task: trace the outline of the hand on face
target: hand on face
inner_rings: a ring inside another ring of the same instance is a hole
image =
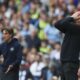
[[[79,11],[75,13],[70,17],[73,17],[75,21],[80,20],[80,11]]]
[[[75,21],[76,24],[79,25],[80,25],[80,11],[79,11],[75,13],[70,17],[73,17]]]
[[[77,25],[80,25],[80,19],[79,19],[75,21]]]

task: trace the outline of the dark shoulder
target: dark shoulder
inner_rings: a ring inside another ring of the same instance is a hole
[[[6,43],[4,41],[1,45],[0,43],[0,48],[6,45]]]
[[[21,46],[19,40],[15,38],[13,38],[12,42],[11,42],[13,46],[17,47]]]

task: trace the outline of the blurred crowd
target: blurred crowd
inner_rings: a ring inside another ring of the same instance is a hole
[[[1,29],[5,27],[11,28],[13,29],[15,34],[15,38],[17,38],[20,42],[23,48],[23,57],[20,68],[19,76],[19,80],[59,80],[61,73],[62,70],[60,62],[60,57],[61,45],[63,40],[64,34],[60,32],[60,31],[56,29],[54,25],[56,22],[57,21],[64,18],[65,17],[72,15],[75,11],[79,11],[80,9],[80,5],[79,0],[0,0],[0,45],[3,41],[2,36]]]

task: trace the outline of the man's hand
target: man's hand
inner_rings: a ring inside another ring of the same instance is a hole
[[[70,17],[73,17],[75,21],[79,19],[80,19],[80,11],[79,11],[75,13]]]
[[[5,73],[6,74],[10,71],[13,66],[14,65],[9,65],[9,66]]]
[[[80,26],[80,19],[79,19],[75,21],[76,24]]]
[[[0,57],[0,64],[3,64],[4,60],[4,58],[2,54]]]
[[[77,76],[78,75],[79,78],[80,76],[80,67],[78,70]]]

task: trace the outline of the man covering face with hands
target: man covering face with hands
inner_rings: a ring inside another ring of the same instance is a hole
[[[62,44],[61,55],[61,62],[63,70],[63,74],[61,78],[63,78],[60,80],[78,80],[78,75],[77,74],[79,67],[79,60],[80,46],[80,11],[79,11],[75,13],[71,16],[61,20],[60,19],[57,23],[56,21],[55,27],[65,34],[64,39]]]

